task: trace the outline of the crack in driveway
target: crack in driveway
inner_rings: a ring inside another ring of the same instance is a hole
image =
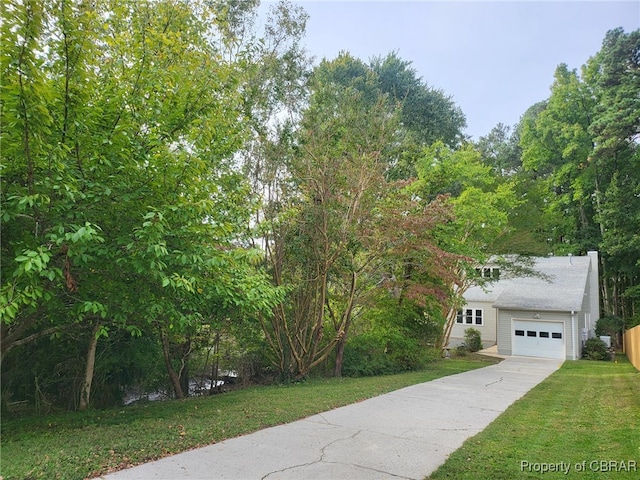
[[[281,473],[301,467],[305,467],[320,463],[339,465],[349,465],[361,469],[386,475],[390,477],[407,480],[416,480],[411,477],[395,474],[391,472],[370,467],[365,466],[355,463],[349,463],[325,460],[325,450],[339,442],[351,440],[355,438],[364,431],[363,430],[359,430],[354,433],[349,435],[332,441],[322,447],[321,450],[319,459],[311,462],[307,462],[295,465],[288,466],[288,467],[270,472],[263,476],[260,480],[267,480],[270,476]],[[323,418],[327,424],[333,425],[328,422]]]
[[[500,377],[499,379],[493,382],[491,382],[485,385],[485,387],[487,387],[494,384],[502,382],[504,379],[504,377]]]
[[[325,450],[336,443],[343,441],[353,439],[362,432],[359,430],[354,433],[350,435],[340,438],[334,440],[325,445],[321,448],[320,455],[320,459],[310,462],[308,462],[290,466],[282,469],[270,472],[263,476],[261,480],[264,480],[274,474],[280,473],[297,468],[302,467],[313,465],[324,461],[325,454]],[[329,463],[338,463],[336,462],[326,462]]]

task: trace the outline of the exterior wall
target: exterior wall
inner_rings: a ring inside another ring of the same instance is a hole
[[[498,310],[498,327],[497,334],[498,354],[503,355],[512,356],[512,320],[541,321],[564,322],[566,360],[572,360],[580,358],[581,345],[573,340],[578,338],[579,320],[577,313],[572,316],[569,312],[541,312],[510,310]],[[539,319],[532,318],[535,314],[540,315]]]
[[[595,336],[595,322],[594,317],[598,317],[597,313],[594,315],[590,310],[592,303],[592,296],[586,292],[582,307],[582,311],[577,313],[578,321],[577,343],[578,345],[578,358],[582,358],[583,347],[587,339]],[[590,286],[588,281],[587,286],[587,292],[589,292]]]
[[[570,321],[566,331],[571,333],[567,333],[568,339],[567,337],[566,349],[567,353],[566,360],[576,360],[581,358],[582,346],[582,330],[580,327],[581,316],[584,324],[584,314],[580,312],[577,312],[569,315]]]
[[[589,335],[589,317],[590,317],[589,313],[579,312],[576,314],[578,326],[576,334],[577,358],[581,358],[584,345]]]
[[[454,347],[459,345],[464,342],[464,330],[470,327],[477,329],[480,333],[484,348],[495,345],[497,341],[497,310],[492,307],[492,302],[470,302],[461,309],[483,309],[483,325],[469,324],[454,324],[451,333],[450,342],[450,346]]]
[[[587,286],[587,295],[589,300],[589,304],[588,308],[583,308],[583,311],[590,312],[589,324],[589,330],[595,337],[595,329],[597,320],[600,318],[600,299],[599,276],[599,255],[597,251],[589,251],[587,253],[591,260],[589,275],[589,280]]]
[[[589,271],[585,288],[585,296],[583,301],[581,310],[585,314],[580,326],[580,335],[582,340],[581,345],[588,338],[595,337],[595,331],[596,323],[599,318],[599,297],[598,268],[598,257],[597,252],[589,252],[589,256],[591,260]]]
[[[597,321],[600,317],[600,307],[599,270],[599,260],[597,251],[589,251],[588,255],[590,258],[589,272],[585,289],[585,294],[581,309],[581,312],[576,312],[577,327],[573,337],[576,342],[575,359],[581,359],[584,345],[587,339],[595,336],[595,330]]]

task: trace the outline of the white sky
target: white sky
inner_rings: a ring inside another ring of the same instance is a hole
[[[599,51],[606,31],[621,26],[627,33],[640,28],[640,0],[610,1],[445,1],[420,0],[408,1],[389,0],[365,1],[291,0],[303,6],[309,15],[305,44],[308,51],[319,62],[322,58],[333,59],[342,49],[367,62],[373,57],[396,51],[403,60],[411,61],[419,76],[431,86],[441,89],[461,107],[467,119],[467,134],[476,139],[488,133],[498,122],[513,126],[530,105],[547,98],[555,69],[559,63],[566,63],[570,69],[579,69],[593,55]]]

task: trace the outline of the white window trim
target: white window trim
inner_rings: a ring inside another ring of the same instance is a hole
[[[461,325],[472,327],[479,327],[484,326],[484,312],[482,308],[466,308],[458,310],[456,318],[456,324]],[[466,321],[471,318],[471,322]],[[478,324],[478,320],[480,321]]]
[[[500,274],[501,272],[499,267],[480,267],[475,269],[479,277],[484,278],[489,278],[498,279],[500,278]]]

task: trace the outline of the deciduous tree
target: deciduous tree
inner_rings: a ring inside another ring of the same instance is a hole
[[[121,327],[134,334],[147,333],[153,327],[182,332],[195,327],[215,303],[243,305],[263,302],[253,290],[269,286],[253,280],[259,275],[242,244],[253,205],[246,201],[248,189],[242,176],[234,169],[233,156],[243,141],[241,88],[242,65],[226,61],[217,45],[221,25],[207,2],[82,2],[25,0],[5,3],[2,30],[2,286],[0,292],[0,314],[3,354],[29,341],[76,323],[92,331],[80,408],[88,406],[97,338]],[[262,291],[268,302],[275,299],[271,288]],[[234,268],[234,278],[223,268]]]

